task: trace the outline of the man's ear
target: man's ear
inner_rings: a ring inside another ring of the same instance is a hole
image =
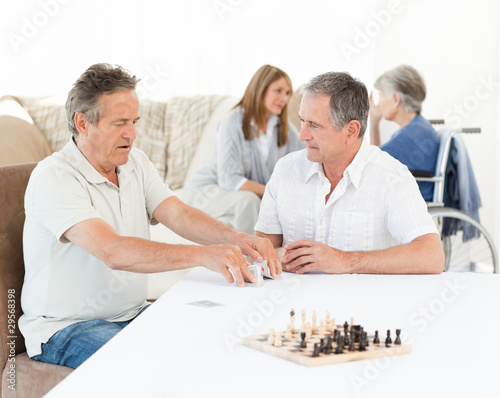
[[[89,123],[84,113],[78,112],[76,112],[74,116],[74,120],[76,128],[81,135],[86,136],[87,136],[88,132]]]
[[[347,123],[347,137],[348,141],[353,142],[358,138],[360,131],[361,123],[357,120],[352,120]]]

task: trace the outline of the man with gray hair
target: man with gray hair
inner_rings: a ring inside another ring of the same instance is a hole
[[[267,240],[236,231],[201,212],[182,203],[160,178],[158,172],[143,152],[133,148],[135,125],[139,119],[139,101],[135,90],[137,79],[122,68],[104,64],[95,64],[79,77],[69,94],[66,104],[68,124],[72,137],[63,149],[40,162],[32,173],[25,196],[24,256],[26,272],[21,299],[23,314],[18,323],[24,336],[29,356],[36,360],[76,368],[141,313],[147,306],[147,273],[202,266],[222,274],[230,284],[234,277],[240,286],[244,286],[243,278],[256,283],[255,277],[249,272],[244,254],[258,261],[267,260],[272,274],[281,273],[281,265],[272,244]],[[206,246],[172,245],[150,241],[149,223],[161,223],[183,237]]]
[[[304,86],[299,115],[301,122],[300,140],[305,141],[306,149],[287,155],[278,162],[265,191],[256,228],[258,236],[270,238],[276,248],[284,245],[283,270],[299,273],[322,271],[328,273],[359,273],[418,274],[443,272],[444,255],[437,230],[415,181],[406,166],[378,148],[363,141],[369,109],[368,93],[363,83],[347,74],[331,72],[315,77]]]

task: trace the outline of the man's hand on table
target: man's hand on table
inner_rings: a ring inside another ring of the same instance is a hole
[[[328,246],[322,242],[305,240],[300,240],[283,246],[286,251],[283,257],[282,262],[284,270],[295,273],[302,274],[312,271],[322,271],[328,273],[349,273],[350,271],[346,257],[346,253],[334,248]]]

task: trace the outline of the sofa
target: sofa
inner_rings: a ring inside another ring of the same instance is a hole
[[[0,371],[2,378],[0,385],[0,394],[2,398],[14,397],[37,398],[42,396],[74,370],[71,368],[43,363],[30,359],[27,355],[23,336],[18,329],[18,320],[22,313],[20,302],[24,277],[23,244],[22,238],[24,219],[24,193],[31,173],[38,161],[51,152],[45,137],[28,121],[9,115],[0,115],[0,160],[3,164],[8,161],[14,164],[0,165],[0,199],[2,214],[0,221]],[[11,145],[15,143],[23,146],[26,150],[17,156]],[[15,136],[11,135],[15,131]]]

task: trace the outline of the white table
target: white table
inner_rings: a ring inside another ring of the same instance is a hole
[[[425,276],[373,275],[286,275],[282,281],[266,281],[264,286],[240,288],[226,284],[221,276],[204,269],[194,269],[159,299],[142,315],[51,391],[46,397],[187,397],[463,397],[486,397],[498,393],[500,369],[500,275],[482,275],[467,273],[452,273]],[[242,334],[267,333],[270,327],[285,330],[292,306],[296,313],[296,326],[300,323],[302,309],[306,309],[309,320],[313,309],[321,320],[328,309],[339,324],[351,318],[371,332],[378,329],[383,338],[387,329],[402,328],[406,342],[414,346],[411,354],[388,358],[360,361],[317,367],[305,367],[243,346],[238,342]],[[188,303],[205,300],[221,304],[213,307],[202,307]]]

